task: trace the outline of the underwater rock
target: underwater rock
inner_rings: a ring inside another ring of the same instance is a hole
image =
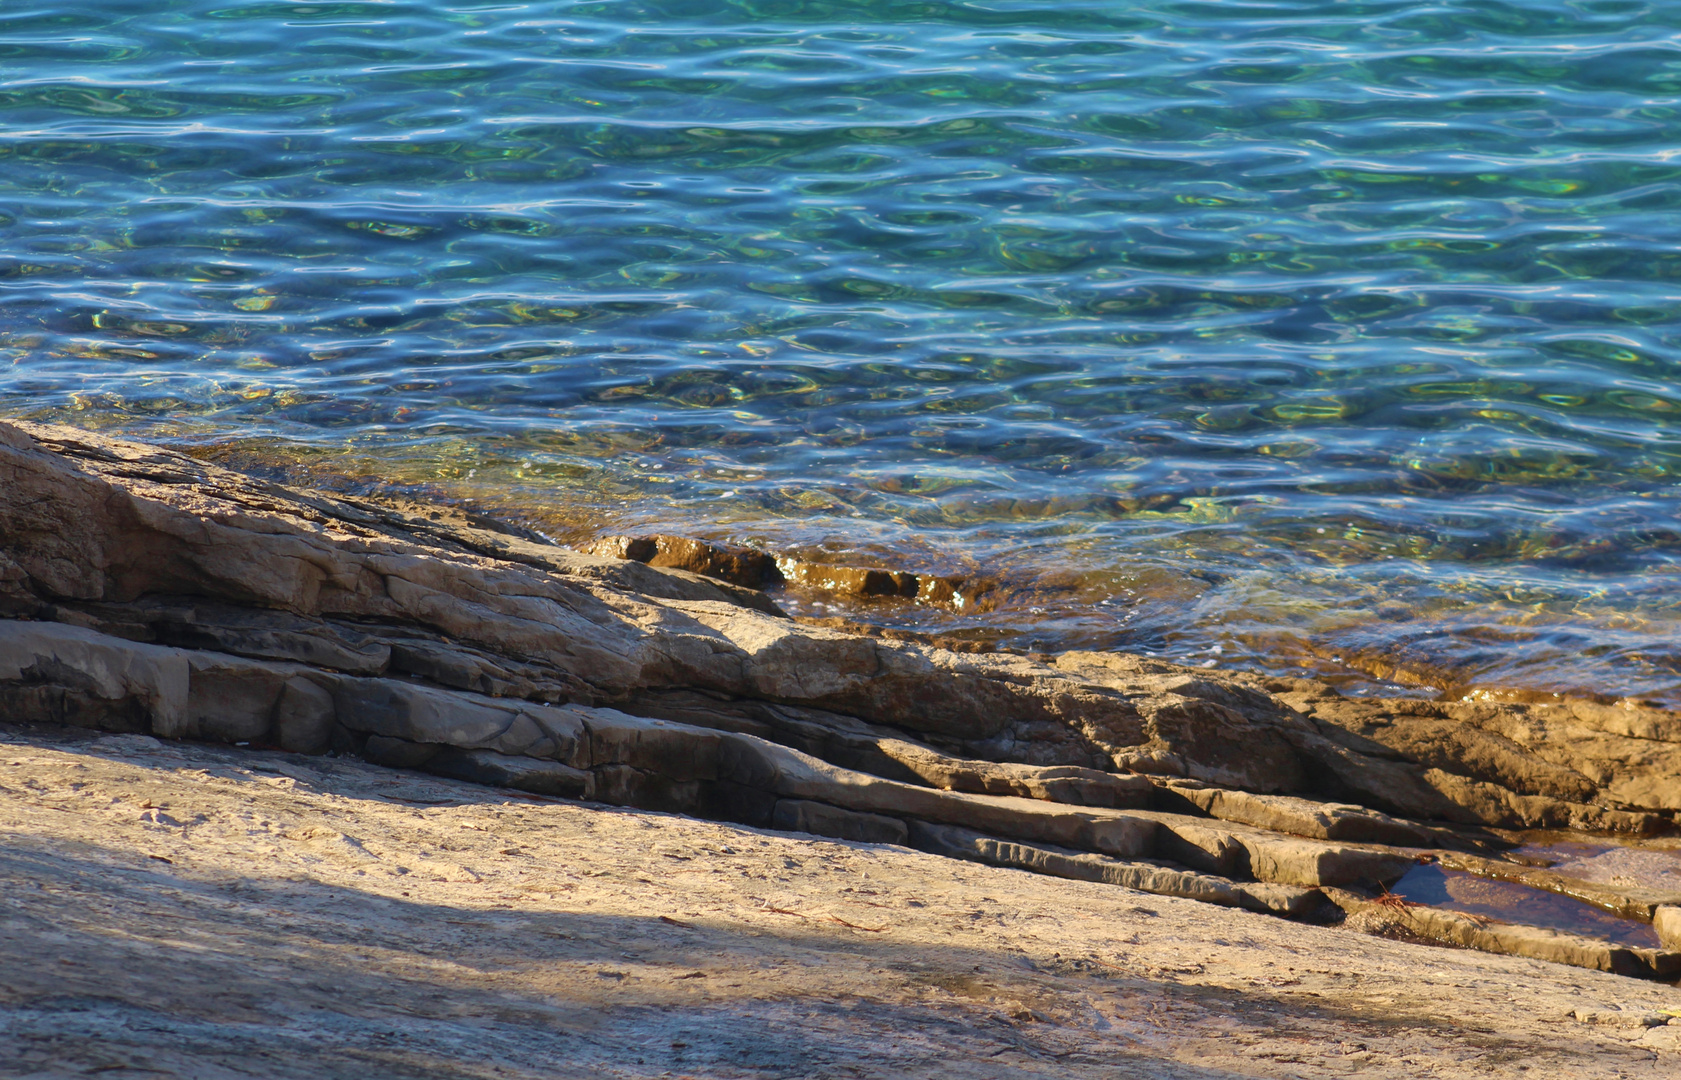
[[[830,564],[787,555],[775,556],[749,547],[663,534],[640,536],[608,535],[578,546],[580,551],[638,562],[654,567],[675,568],[753,589],[781,586],[851,598],[896,598],[962,611],[979,610],[985,597],[999,589],[997,582],[982,578],[917,574],[900,570]]]
[[[782,580],[772,556],[748,547],[713,543],[685,537],[661,534],[641,537],[611,536],[601,538],[579,549],[589,553],[640,562],[657,568],[675,569],[727,582],[740,587],[757,590]]]

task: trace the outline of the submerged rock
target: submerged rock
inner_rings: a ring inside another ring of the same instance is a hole
[[[0,424],[0,706],[10,718],[156,736],[359,754],[377,762],[508,787],[878,842],[907,843],[961,857],[1302,916],[1322,888],[1379,889],[1440,848],[1477,846],[1463,828],[1554,827],[1637,833],[1663,828],[1681,803],[1681,716],[1636,705],[1455,703],[1347,698],[1321,683],[1195,669],[1124,654],[1069,653],[1047,661],[1004,653],[972,654],[788,620],[762,592],[768,557],[658,537],[626,540],[609,554],[580,553],[467,518],[283,487],[152,447],[63,428]],[[1641,895],[1625,907],[1646,917],[1673,898]],[[894,579],[881,586],[909,598],[921,585]],[[1482,948],[1478,934],[1438,933]]]
[[[661,534],[640,537],[610,536],[601,538],[580,549],[589,553],[638,562],[659,568],[671,568],[723,581],[744,588],[758,590],[782,580],[772,556],[748,547],[705,542],[692,538]]]

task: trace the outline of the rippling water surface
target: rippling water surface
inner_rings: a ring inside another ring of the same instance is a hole
[[[293,467],[381,477],[495,505],[564,532],[659,527],[904,569],[997,574],[1026,587],[988,613],[883,607],[867,616],[924,626],[991,627],[1028,646],[1104,645],[1281,670],[1378,674],[1439,687],[1575,688],[1681,701],[1681,248],[1681,4],[1598,0],[1203,3],[767,0],[486,3],[10,0],[0,23],[0,411],[144,434]]]

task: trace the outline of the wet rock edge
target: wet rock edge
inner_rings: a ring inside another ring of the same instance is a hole
[[[1314,682],[1195,670],[1118,654],[978,657],[792,623],[746,586],[649,562],[575,553],[526,536],[267,483],[154,448],[63,428],[0,424],[0,702],[12,720],[331,753],[543,794],[677,812],[868,842],[904,843],[941,854],[1303,918],[1361,911],[1420,858],[1502,877],[1497,829],[1532,827],[1638,833],[1667,829],[1681,798],[1681,717],[1583,700],[1553,705],[1353,700]],[[1407,929],[1425,939],[1649,977],[1681,975],[1678,955],[1399,908]],[[1530,877],[1529,881],[1646,920],[1681,899]]]

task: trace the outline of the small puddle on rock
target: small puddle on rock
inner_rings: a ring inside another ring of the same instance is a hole
[[[1524,885],[1490,879],[1433,865],[1419,865],[1408,872],[1392,889],[1393,894],[1403,899],[1438,908],[1506,922],[1542,927],[1631,947],[1659,948],[1660,942],[1650,924],[1625,919],[1573,899]]]
[[[1619,843],[1609,840],[1584,840],[1580,837],[1553,833],[1531,833],[1527,842],[1510,853],[1519,860],[1545,866],[1553,872],[1569,877],[1614,886],[1646,888],[1681,894],[1681,837],[1650,838]]]

